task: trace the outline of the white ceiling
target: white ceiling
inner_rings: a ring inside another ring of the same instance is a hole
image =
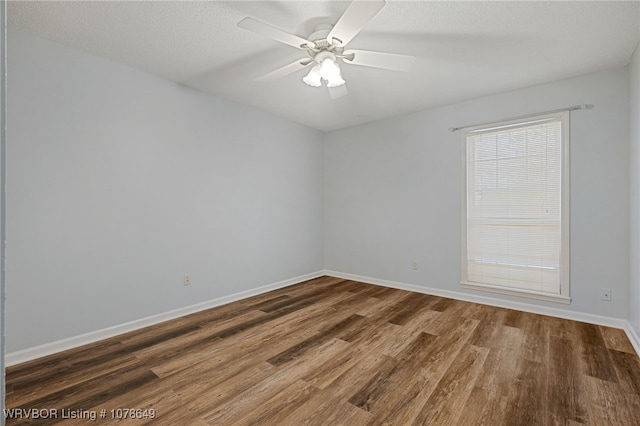
[[[14,27],[140,69],[213,95],[258,108],[311,127],[326,131],[582,74],[625,66],[640,40],[640,2],[601,2],[555,1],[551,2],[419,1],[391,0],[350,44],[350,48],[415,55],[417,59],[411,71],[402,73],[345,64],[341,65],[349,95],[333,100],[325,88],[311,88],[300,81],[307,71],[302,70],[275,82],[255,82],[255,78],[305,56],[305,52],[236,27],[237,22],[249,16],[306,39],[318,23],[335,23],[350,2],[302,1],[119,2],[40,2],[8,1],[8,28]]]

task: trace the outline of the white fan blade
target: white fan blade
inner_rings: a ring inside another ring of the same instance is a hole
[[[335,87],[328,87],[329,94],[332,100],[333,99],[337,99],[344,96],[348,94],[346,86],[346,84],[345,84]]]
[[[348,63],[358,65],[391,70],[398,71],[408,71],[412,66],[415,60],[414,56],[362,50],[349,50],[344,52],[343,60]]]
[[[386,4],[385,0],[354,0],[347,8],[343,15],[339,19],[328,35],[326,39],[336,38],[340,40],[344,46],[352,40],[364,27]]]
[[[306,67],[308,65],[314,61],[310,58],[304,59],[298,60],[257,78],[256,81],[267,82],[275,80],[282,77],[286,76]]]
[[[247,17],[237,23],[238,27],[251,31],[257,34],[265,36],[272,39],[297,48],[310,42],[302,38],[285,32],[279,29],[249,17]]]

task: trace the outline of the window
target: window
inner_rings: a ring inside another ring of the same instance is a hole
[[[463,134],[466,150],[464,220],[462,230],[463,237],[462,282],[463,287],[569,303],[569,152],[569,112],[558,114],[537,116],[515,122],[504,122],[467,129]]]

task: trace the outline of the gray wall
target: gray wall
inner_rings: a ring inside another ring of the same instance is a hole
[[[154,76],[11,29],[8,35],[9,61],[7,175],[7,353],[25,349],[321,270],[323,266],[322,239],[322,136],[320,132],[167,82]],[[183,273],[192,273],[192,285],[182,286]]]
[[[448,132],[448,127],[479,123],[585,103],[595,103],[595,109],[573,112],[571,119],[571,306],[535,301],[529,303],[587,313],[627,319],[629,305],[629,169],[628,80],[626,68],[579,77],[515,91],[329,133],[325,137],[325,267],[329,270],[444,290],[480,294],[460,287],[461,168],[462,164],[461,134]],[[612,288],[612,302],[600,301],[599,287]],[[418,261],[418,270],[412,270],[412,261]],[[504,295],[507,300],[518,300]]]
[[[630,235],[630,297],[629,320],[636,333],[640,336],[640,43],[632,58],[629,68],[630,112],[629,116],[630,130]]]

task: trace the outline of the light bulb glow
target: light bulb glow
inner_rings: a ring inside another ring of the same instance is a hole
[[[320,87],[321,85],[321,77],[320,66],[316,64],[310,71],[303,79],[303,82],[310,86],[315,87]]]
[[[330,58],[327,58],[322,61],[320,69],[320,75],[323,79],[327,81],[327,87],[336,87],[346,83],[343,79],[342,80],[340,69],[336,63]]]

